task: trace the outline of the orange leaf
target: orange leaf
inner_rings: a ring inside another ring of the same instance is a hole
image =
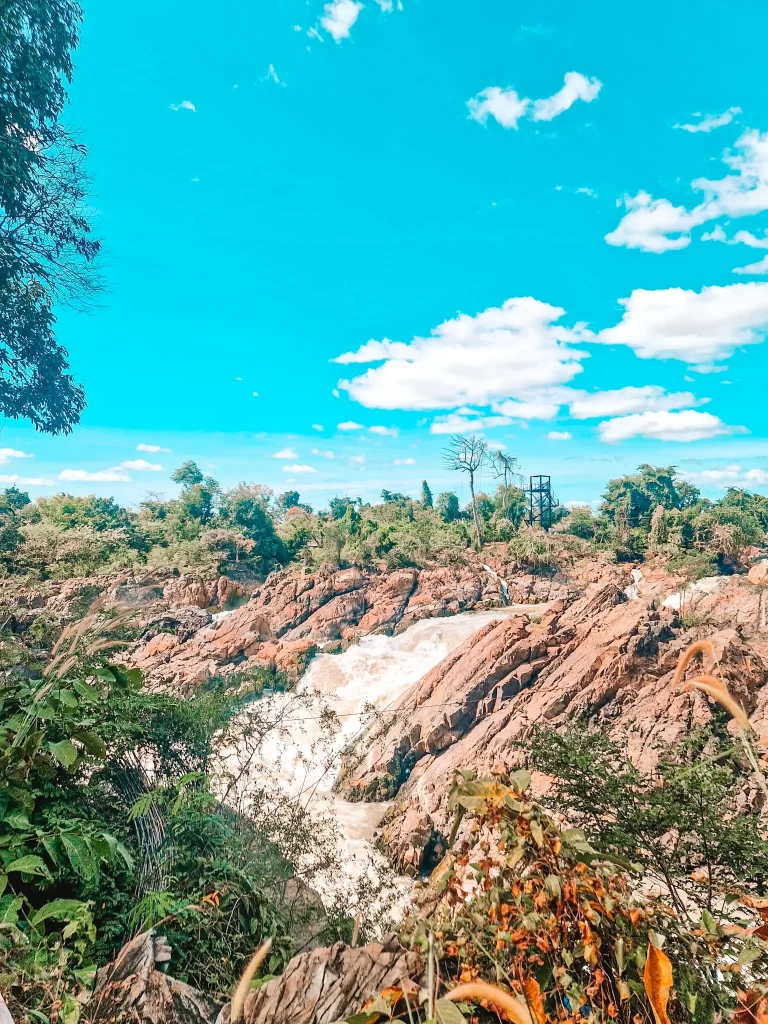
[[[768,997],[760,995],[754,991],[744,992],[738,989],[739,1002],[732,1016],[732,1024],[768,1024]]]
[[[671,988],[673,983],[672,964],[666,954],[651,943],[649,943],[644,975],[644,985],[652,1009],[656,1024],[670,1024],[669,1018],[667,1014],[667,1005]]]
[[[529,977],[524,981],[524,991],[528,1007],[533,1017],[536,1024],[545,1024],[546,1016],[542,997],[540,987],[535,978]]]

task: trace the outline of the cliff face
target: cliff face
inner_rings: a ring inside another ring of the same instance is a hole
[[[460,566],[418,570],[407,568],[388,573],[356,567],[340,570],[323,568],[309,575],[292,569],[271,575],[265,583],[254,589],[247,604],[216,620],[209,619],[190,635],[169,623],[168,629],[150,628],[129,654],[131,663],[142,669],[151,684],[188,688],[212,676],[261,666],[282,671],[296,679],[315,650],[337,651],[367,634],[399,632],[423,618],[452,615],[466,610],[496,608],[505,603],[501,581],[478,563]],[[519,575],[509,591],[509,600],[547,600],[570,592],[565,584]],[[177,583],[164,591],[174,599],[188,599],[194,592],[192,587],[183,588]]]
[[[609,570],[574,600],[557,602],[538,622],[514,618],[492,624],[475,634],[406,693],[399,703],[400,714],[390,716],[377,734],[366,739],[366,750],[346,765],[340,781],[341,793],[350,799],[395,799],[381,826],[380,841],[398,868],[415,873],[439,848],[449,826],[447,794],[454,769],[473,768],[480,774],[520,763],[520,744],[536,722],[563,728],[576,719],[585,719],[626,738],[631,756],[641,768],[652,767],[659,742],[672,743],[694,726],[708,721],[712,710],[703,694],[672,686],[672,676],[680,654],[698,634],[713,640],[720,672],[759,730],[768,729],[768,628],[765,624],[766,587],[739,576],[720,579],[712,593],[703,588],[687,598],[701,626],[686,630],[676,609],[663,606],[674,582],[663,574],[640,583],[638,598],[627,597],[614,570]]]

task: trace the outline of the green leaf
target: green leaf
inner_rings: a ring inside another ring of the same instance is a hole
[[[5,866],[5,872],[9,873],[13,871],[33,875],[48,875],[49,873],[44,861],[38,856],[29,854],[14,860]]]
[[[98,678],[110,683],[114,683],[116,679],[116,673],[109,668],[103,667],[99,667],[94,670],[94,675]]]
[[[8,880],[7,874],[0,874],[0,897],[5,890],[6,886],[7,886]]]
[[[77,900],[67,899],[56,899],[44,905],[30,917],[32,925],[36,925],[46,920],[53,919],[59,921],[71,921],[73,917],[78,916],[82,911],[87,909],[87,904]]]
[[[71,709],[77,708],[79,703],[76,695],[72,690],[66,689],[58,691],[56,695],[60,703],[64,706]]]
[[[104,742],[96,732],[89,730],[79,730],[73,734],[74,738],[82,744],[88,754],[103,760],[106,758],[107,752],[106,746]]]
[[[748,944],[741,950],[736,963],[743,965],[751,963],[758,959],[764,955],[765,950],[753,944]]]
[[[98,872],[98,868],[89,845],[83,837],[63,834],[61,839],[71,865],[73,869],[87,879],[94,877]]]
[[[530,830],[533,838],[539,848],[543,847],[544,838],[542,826],[537,820],[533,819],[530,823]]]
[[[70,768],[76,763],[78,756],[77,750],[74,745],[70,740],[66,739],[58,742],[49,742],[47,745],[54,757],[66,768]]]
[[[96,701],[100,699],[100,693],[97,687],[79,680],[72,682],[73,688],[80,696],[89,701]]]
[[[59,1010],[59,1021],[63,1024],[77,1024],[80,1016],[81,1004],[70,992],[64,994],[61,1008]]]
[[[531,773],[527,770],[521,769],[514,772],[510,775],[510,780],[514,788],[518,794],[522,794],[525,790],[529,788],[531,784]]]
[[[705,927],[710,934],[717,934],[718,930],[718,926],[716,921],[710,912],[705,908],[701,912],[702,921]]]
[[[9,894],[0,899],[0,926],[15,926],[18,921],[18,913],[24,902],[24,897],[20,896],[14,897]]]
[[[152,806],[154,799],[154,792],[144,794],[136,800],[129,810],[128,820],[131,821],[144,816],[148,813]]]
[[[27,815],[22,811],[15,810],[5,815],[3,823],[18,831],[27,831],[31,829],[31,824]]]
[[[545,878],[544,883],[547,890],[552,896],[559,898],[562,896],[562,892],[560,880],[558,876],[554,874],[550,874]]]
[[[440,999],[435,1004],[435,1011],[438,1024],[466,1024],[466,1019],[454,1002],[446,999]]]

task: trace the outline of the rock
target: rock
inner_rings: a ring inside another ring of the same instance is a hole
[[[509,618],[482,628],[401,697],[395,713],[367,743],[363,756],[346,762],[340,782],[342,793],[350,799],[395,799],[380,824],[379,841],[399,870],[410,873],[430,869],[451,823],[447,800],[453,771],[469,767],[479,774],[517,767],[523,758],[522,745],[533,726],[542,723],[561,730],[582,719],[623,738],[634,762],[645,771],[654,768],[660,744],[674,744],[694,726],[708,722],[713,712],[705,695],[671,685],[679,655],[698,634],[684,630],[675,610],[656,608],[670,588],[669,577],[644,580],[638,599],[626,600],[621,577],[612,570],[585,588],[583,595],[567,607],[558,603],[535,624]],[[756,618],[758,596],[744,578],[731,578],[726,588],[702,596],[702,603],[715,621],[706,628],[717,655],[718,671],[751,717],[757,731],[768,734],[768,645]],[[698,662],[689,669],[691,675],[702,670]]]
[[[156,967],[168,964],[172,952],[165,938],[150,930],[139,935],[124,946],[113,963],[97,971],[95,988],[89,1004],[87,1020],[94,1024],[112,1024],[116,1022],[146,1022],[150,1024],[214,1024],[222,1005],[199,990],[167,975]]]
[[[221,578],[213,583],[181,577],[164,585],[165,601],[188,606],[157,615],[149,621],[144,635],[127,655],[128,662],[142,669],[151,684],[184,691],[213,675],[247,671],[258,666],[283,672],[291,679],[298,679],[318,647],[339,651],[366,634],[399,632],[425,617],[452,615],[466,610],[498,607],[504,603],[500,581],[476,562],[464,565],[425,569],[401,569],[390,573],[355,566],[341,570],[326,566],[313,573],[292,569],[276,572],[253,590],[249,602],[216,621],[203,623],[196,631],[191,607],[214,607],[228,591]],[[533,593],[538,583],[531,577],[517,576],[512,588],[517,592]],[[560,593],[564,586],[546,581],[546,594]]]
[[[750,583],[757,584],[768,584],[768,561],[764,560],[757,563],[750,568],[747,577]]]
[[[205,609],[212,608],[223,610],[235,607],[247,599],[247,593],[243,586],[223,575],[212,581],[186,576],[181,576],[166,584],[164,591],[164,598],[172,607],[181,606],[194,606]]]
[[[243,1017],[244,1024],[330,1024],[357,1010],[369,999],[386,988],[410,979],[419,983],[424,973],[424,965],[418,953],[403,950],[392,935],[382,942],[354,948],[338,943],[329,948],[319,948],[292,958],[282,975],[249,994],[245,1003]],[[217,1024],[230,1024],[229,1004],[220,1013]]]

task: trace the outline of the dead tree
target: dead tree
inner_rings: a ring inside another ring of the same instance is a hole
[[[488,452],[487,443],[481,438],[474,435],[467,437],[460,435],[453,435],[447,447],[443,451],[443,461],[446,468],[467,473],[469,477],[472,511],[477,537],[478,547],[482,548],[483,543],[476,503],[474,485],[474,476],[486,460]]]
[[[495,479],[502,480],[502,509],[506,512],[509,488],[516,480],[521,479],[518,466],[518,460],[514,457],[506,454],[500,450],[490,452],[490,461]]]

